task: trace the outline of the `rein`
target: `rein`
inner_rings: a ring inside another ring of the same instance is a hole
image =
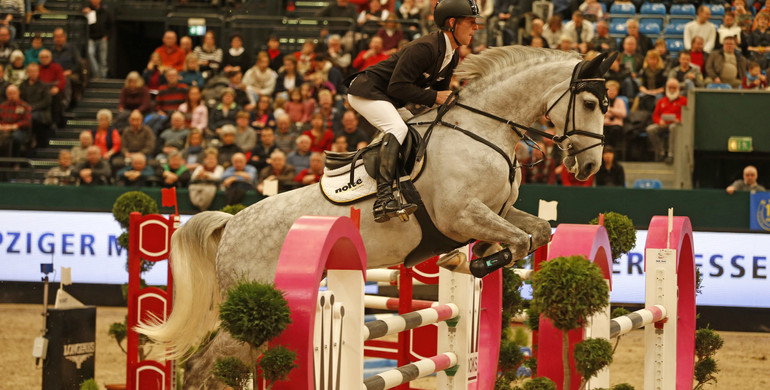
[[[579,67],[577,65],[573,70],[573,74],[569,86],[549,108],[546,112],[546,116],[565,95],[570,92],[570,99],[565,119],[564,134],[559,136],[545,132],[541,130],[526,126],[459,102],[458,91],[453,91],[444,103],[437,108],[438,112],[434,120],[430,121],[411,123],[407,122],[407,125],[414,126],[429,125],[424,135],[424,139],[420,146],[416,155],[416,161],[420,161],[424,156],[429,138],[437,123],[461,132],[471,138],[488,146],[500,154],[505,160],[509,167],[509,180],[512,184],[515,179],[515,169],[522,166],[516,165],[515,156],[513,162],[500,147],[472,132],[447,122],[442,119],[445,114],[455,106],[465,109],[473,113],[504,123],[510,127],[519,138],[527,144],[543,152],[537,144],[527,133],[533,133],[552,140],[563,150],[570,149],[567,156],[573,156],[598,146],[604,145],[604,135],[598,134],[575,128],[575,107],[576,103],[575,96],[580,92],[586,90],[591,83],[605,83],[603,78],[580,79],[576,77]],[[572,150],[571,142],[566,149],[561,147],[561,143],[574,135],[585,136],[598,139],[599,142],[579,150]],[[542,159],[524,166],[531,167],[537,165],[543,161]],[[570,123],[570,113],[572,121],[572,130],[567,130]]]
[[[447,99],[444,104],[438,107],[438,112],[435,119],[431,121],[411,123],[406,123],[412,126],[429,125],[423,137],[423,141],[420,146],[416,155],[416,161],[420,161],[424,156],[430,136],[436,124],[440,124],[458,131],[477,141],[486,145],[500,154],[505,160],[509,167],[509,181],[512,185],[515,180],[515,173],[516,165],[502,149],[496,145],[482,137],[472,132],[455,125],[442,120],[444,114],[456,105],[460,107],[465,107],[457,101],[458,91],[453,91]],[[521,138],[521,134],[517,130],[514,130]]]

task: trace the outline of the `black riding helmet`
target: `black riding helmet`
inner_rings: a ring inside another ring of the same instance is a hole
[[[440,0],[436,5],[434,11],[434,19],[435,23],[440,29],[454,32],[455,27],[458,19],[466,17],[472,17],[479,18],[480,16],[479,8],[474,0]],[[445,26],[446,21],[451,18],[455,18],[454,23],[450,26]]]

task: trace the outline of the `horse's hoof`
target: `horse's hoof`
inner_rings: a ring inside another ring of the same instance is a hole
[[[439,258],[436,263],[438,266],[449,270],[455,272],[467,274],[471,274],[469,263],[465,254],[457,250],[453,250],[453,251]]]

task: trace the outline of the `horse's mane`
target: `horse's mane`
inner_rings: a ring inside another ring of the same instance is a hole
[[[556,62],[574,59],[580,59],[580,55],[573,52],[536,48],[525,46],[505,46],[489,48],[477,55],[470,56],[461,62],[453,74],[460,79],[467,80],[487,78],[496,82],[523,69],[529,68],[533,65],[548,62]],[[499,74],[504,72],[504,76]]]

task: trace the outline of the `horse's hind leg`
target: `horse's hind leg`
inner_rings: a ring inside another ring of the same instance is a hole
[[[234,339],[224,330],[220,329],[215,337],[204,347],[185,362],[185,372],[183,386],[184,390],[222,390],[226,388],[223,382],[213,376],[212,371],[217,358],[232,356],[239,358],[248,365],[252,365],[249,348],[247,344],[238,341]]]
[[[506,220],[520,229],[531,235],[532,241],[532,246],[531,250],[533,250],[547,244],[550,240],[551,234],[551,227],[548,221],[512,207],[510,207],[505,217]]]

